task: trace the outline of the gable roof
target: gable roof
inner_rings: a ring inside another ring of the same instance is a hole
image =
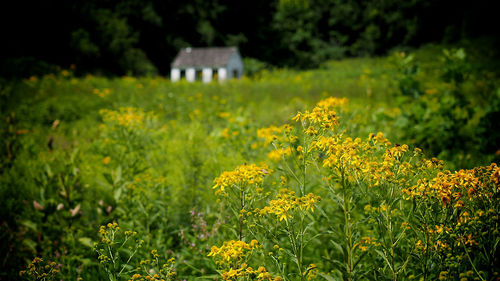
[[[238,51],[236,47],[209,47],[207,48],[187,48],[181,49],[174,60],[171,65],[173,67],[183,68],[188,67],[219,67],[226,66],[234,52]]]

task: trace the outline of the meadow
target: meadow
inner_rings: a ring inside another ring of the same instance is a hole
[[[388,57],[348,59],[328,62],[314,70],[261,69],[250,77],[224,83],[172,83],[164,77],[131,77],[109,78],[94,76],[74,77],[71,69],[18,81],[1,81],[2,148],[0,166],[1,280],[275,280],[498,280],[499,207],[498,120],[500,109],[500,83],[498,67],[483,49],[429,46],[414,51],[397,51]]]

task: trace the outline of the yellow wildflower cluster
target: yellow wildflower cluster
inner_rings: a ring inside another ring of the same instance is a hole
[[[391,163],[392,163],[396,160],[398,160],[399,161],[401,157],[404,153],[408,151],[409,147],[405,144],[401,145],[397,144],[396,145],[392,147],[387,149],[384,155],[384,162]]]
[[[473,280],[474,280],[474,275],[475,275],[473,271],[471,270],[468,271],[463,273],[460,273],[459,275],[460,281]]]
[[[338,123],[338,118],[337,113],[333,109],[347,103],[347,98],[340,99],[331,97],[317,103],[311,112],[307,111],[303,113],[299,112],[296,116],[291,119],[294,121],[298,121],[300,120],[303,124],[318,125],[322,128],[327,129],[333,129]],[[317,134],[314,128],[309,127],[309,128],[305,130],[307,134],[312,135]]]
[[[100,234],[102,238],[105,237],[107,237],[110,233],[110,231],[115,231],[120,229],[117,223],[115,222],[111,223],[109,223],[105,226],[100,226],[99,234]]]
[[[218,113],[218,116],[222,118],[229,118],[231,117],[231,113],[227,112],[222,112]]]
[[[264,144],[266,145],[274,141],[275,140],[277,140],[281,142],[285,140],[284,132],[285,133],[290,132],[291,130],[291,126],[287,124],[284,125],[279,127],[272,125],[268,127],[262,128],[257,130],[257,137],[263,139],[264,139]]]
[[[292,217],[292,212],[298,208],[302,210],[309,210],[314,211],[314,205],[319,202],[321,198],[311,193],[301,197],[296,197],[295,192],[287,188],[283,188],[278,192],[277,199],[269,201],[269,206],[267,206],[262,209],[255,209],[254,213],[261,215],[272,214],[276,215],[280,221],[284,220],[286,221]]]
[[[498,192],[498,187],[494,190],[488,189],[487,186],[483,180],[490,180],[493,182],[498,179],[498,168],[496,164],[492,164],[483,171],[478,168],[467,170],[462,170],[451,173],[450,171],[439,172],[436,177],[430,180],[424,179],[420,179],[416,185],[406,189],[403,191],[407,198],[413,198],[417,196],[421,198],[439,198],[442,202],[444,206],[450,206],[452,203],[454,207],[462,207],[464,203],[463,200],[468,198],[470,200],[477,198],[490,198],[492,195],[491,191]],[[479,172],[486,173],[486,176],[481,179],[476,175]]]
[[[131,279],[128,280],[131,281],[165,281],[167,280],[162,278],[157,274],[153,274],[152,276],[148,275],[142,276],[144,275],[138,274],[134,274]]]
[[[367,251],[369,247],[374,246],[380,246],[380,243],[378,243],[376,238],[370,237],[363,237],[354,245],[353,249],[354,248],[358,247],[361,251]]]
[[[487,167],[488,171],[490,171],[490,180],[496,184],[498,185],[500,182],[500,167],[499,167],[494,163]]]
[[[173,279],[173,277],[175,274],[175,272],[171,272],[169,277],[163,277],[156,273],[148,275],[142,275],[138,273],[133,275],[131,279],[128,280],[131,281],[165,281]]]
[[[112,241],[116,238],[116,234],[120,229],[120,228],[116,222],[112,222],[114,223],[109,223],[105,226],[100,226],[99,233],[100,237],[100,241],[101,243],[105,243],[111,245],[115,241]],[[125,231],[123,232],[126,237],[136,236],[138,232],[134,231]],[[104,260],[107,257],[103,257]],[[95,245],[97,244],[96,242]]]
[[[335,167],[341,169],[345,169],[349,167],[359,167],[363,161],[360,155],[361,152],[370,148],[368,144],[362,142],[360,138],[353,139],[348,137],[343,140],[337,137],[324,137],[322,136],[312,143],[312,148],[315,149],[326,152],[327,158],[323,160],[323,167]]]
[[[128,188],[132,189],[133,190],[142,189],[147,190],[154,187],[154,186],[166,184],[167,178],[162,176],[158,177],[153,177],[148,173],[144,174],[141,174],[135,177],[132,183],[128,184]]]
[[[360,163],[361,175],[365,176],[374,186],[378,186],[382,180],[395,183],[403,186],[406,182],[406,178],[404,177],[414,172],[413,167],[409,162],[400,161],[402,157],[409,149],[406,144],[400,145],[397,144],[392,147],[388,147],[380,160],[376,159],[370,160],[372,161],[366,159]],[[397,176],[404,176],[398,180]]]
[[[392,208],[388,205],[384,204],[382,204],[378,207],[375,207],[368,204],[369,205],[365,205],[364,210],[365,214],[385,213],[387,214],[385,215],[397,216],[399,212],[400,211],[396,208]],[[404,226],[408,225],[408,223],[403,223],[403,227]]]
[[[251,280],[268,281],[282,281],[281,277],[275,277],[267,271],[265,267],[261,266],[256,270],[249,266],[244,262],[253,249],[260,248],[260,246],[257,240],[253,240],[249,243],[242,241],[230,240],[232,241],[225,241],[221,247],[212,246],[211,251],[208,255],[213,257],[218,265],[226,267],[221,273],[223,280],[236,280],[240,277],[247,277]]]
[[[433,158],[429,159],[424,159],[422,160],[423,164],[423,166],[427,168],[428,169],[442,169],[442,168],[444,164],[445,163],[441,160],[436,159],[438,158]]]
[[[348,99],[346,98],[329,97],[325,99],[320,101],[315,105],[318,107],[328,109],[332,108],[339,107],[346,105],[348,103]]]
[[[430,249],[439,252],[446,250],[449,246],[447,242],[442,239],[442,235],[445,233],[450,233],[452,229],[441,224],[440,225],[428,226],[424,226],[422,227],[428,239],[427,245],[420,240],[416,241],[416,248],[421,251],[426,251],[424,250]]]
[[[288,156],[292,154],[292,149],[289,147],[285,148],[278,148],[274,150],[273,150],[267,154],[267,158],[273,161],[277,161],[281,160],[283,156]]]
[[[373,143],[374,144],[383,146],[387,147],[391,145],[390,141],[386,138],[384,136],[382,132],[378,132],[377,134],[371,133],[369,134],[368,141]]]
[[[217,260],[216,263],[221,265],[224,264],[230,264],[235,261],[239,261],[241,258],[247,256],[248,252],[259,247],[259,244],[257,240],[252,240],[249,244],[243,241],[237,240],[233,240],[229,241],[225,241],[221,247],[213,246],[211,248],[211,252],[207,255],[212,257]]]
[[[104,109],[100,110],[100,114],[102,115],[105,122],[115,123],[117,125],[133,129],[143,128],[148,118],[156,119],[156,116],[145,113],[142,109],[131,107],[120,107],[118,111]]]
[[[219,188],[216,193],[224,192],[224,188],[236,186],[241,187],[247,185],[255,184],[259,184],[263,182],[264,177],[272,172],[268,167],[268,166],[264,164],[260,166],[253,164],[249,165],[246,164],[239,166],[233,171],[225,171],[218,177],[214,180],[214,184],[213,189]]]
[[[146,266],[151,265],[152,266],[156,265],[159,266],[158,261],[160,256],[157,250],[152,250],[151,255],[153,259],[153,263],[149,260],[142,260],[139,265],[142,266],[144,274],[136,273],[132,277],[129,281],[134,281],[132,280],[141,281],[164,281],[171,280],[175,279],[176,272],[174,266],[175,262],[175,258],[168,259],[166,263],[161,266],[161,268],[151,268]],[[137,270],[142,269],[138,266]]]
[[[402,157],[409,149],[407,145],[395,145],[391,147],[391,143],[384,137],[382,133],[375,134],[370,134],[367,141],[363,141],[359,138],[353,139],[349,137],[338,136],[330,137],[321,136],[312,142],[311,150],[317,150],[327,155],[323,159],[323,167],[334,168],[347,173],[347,177],[354,180],[367,180],[372,186],[379,186],[382,180],[390,181],[399,184],[405,184],[406,180],[403,176],[409,175],[414,170],[410,163],[401,161]],[[385,151],[383,155],[377,152],[381,150]]]
[[[240,268],[236,269],[230,268],[229,270],[223,271],[221,275],[224,280],[236,280],[240,277],[245,277],[250,278],[247,280],[270,281],[282,281],[282,278],[278,276],[274,276],[268,272],[266,268],[261,265],[256,271],[251,267],[249,267],[246,263],[242,263]]]
[[[56,268],[57,264],[54,262],[50,262],[44,263],[42,258],[35,257],[31,263],[28,266],[26,270],[21,270],[19,273],[20,276],[28,275],[35,280],[51,280],[59,273],[59,269]]]
[[[102,98],[106,97],[107,96],[111,93],[110,89],[106,88],[105,88],[101,90],[96,88],[95,90],[94,88],[92,92],[98,96]]]
[[[429,239],[429,245],[424,244],[421,240],[418,240],[416,244],[415,245],[419,251],[426,251],[427,249],[431,249],[438,252],[441,252],[449,248],[447,243],[440,240],[437,240]]]

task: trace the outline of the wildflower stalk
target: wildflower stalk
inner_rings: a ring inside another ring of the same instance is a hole
[[[468,252],[466,248],[465,243],[461,243],[467,256],[470,263],[471,264],[474,271],[479,278],[483,281],[485,281],[485,280],[479,273]]]
[[[352,249],[353,251],[352,239],[351,226],[349,210],[349,206],[347,202],[346,193],[346,189],[345,176],[343,170],[341,173],[342,180],[341,178],[342,188],[342,196],[343,206],[345,225],[345,229],[346,233],[345,233],[348,244],[347,253],[348,254],[347,261],[347,266],[348,280],[351,280],[351,275],[353,271],[352,264]]]
[[[309,142],[310,144],[309,140],[306,140],[307,138],[307,136],[305,140],[304,139],[302,158],[303,177],[303,179],[301,187],[301,192],[302,192],[301,196],[304,196],[306,193],[306,173],[307,169],[306,164],[306,154],[309,148],[307,145]]]
[[[112,275],[111,275],[113,279],[112,279],[113,281],[116,280],[117,276],[116,277],[115,266],[115,258],[114,258],[110,247],[109,244],[107,246],[109,254],[110,254],[110,257],[113,264],[113,270]]]
[[[294,256],[297,267],[302,281],[304,281],[305,277],[302,270],[302,260],[303,246],[302,241],[298,243],[293,226],[288,225],[290,224],[286,220],[286,229],[291,243]],[[303,236],[303,233],[300,235]]]
[[[285,165],[288,171],[293,177],[297,182],[299,184],[299,188],[302,193],[303,191],[301,185],[301,181],[297,175],[290,166],[286,160],[285,155],[281,155],[282,161]],[[276,144],[274,142],[273,144],[274,148],[277,150],[278,148]],[[305,177],[304,180],[305,182]]]
[[[429,242],[430,244],[429,238],[430,238],[428,234],[427,227],[424,227],[425,234],[426,238],[425,250],[424,271],[424,281],[428,280],[428,265],[427,267],[429,256]]]
[[[125,268],[125,265],[129,264],[129,263],[133,257],[134,257],[138,250],[138,247],[136,247],[134,251],[129,257],[127,260],[127,262],[122,267],[119,273],[118,274],[119,277]],[[124,245],[125,243],[128,239],[128,237],[123,244]]]
[[[392,274],[392,280],[397,280],[398,278],[398,272],[395,267],[395,253],[394,249],[399,240],[394,241],[393,223],[391,211],[392,209],[392,204],[394,196],[394,187],[392,186],[391,185],[388,201],[392,203],[390,203],[388,208],[384,211],[385,213],[384,217],[385,217],[386,224],[385,228],[389,239],[389,245],[390,263],[388,263],[390,269]]]
[[[397,280],[397,273],[395,270],[395,263],[394,259],[395,257],[394,248],[395,244],[394,246],[392,227],[392,222],[389,214],[387,214],[388,220],[388,227],[387,227],[390,245],[390,257],[391,259],[390,268],[393,278],[394,281]]]
[[[245,193],[243,188],[241,188],[240,191],[240,201],[239,220],[239,240],[242,241],[243,235],[243,217],[242,210],[244,210],[245,206]]]
[[[348,184],[346,179],[344,170],[337,166],[341,177],[340,182],[342,191],[341,195],[336,192],[331,184],[327,183],[330,191],[339,201],[343,201],[341,207],[344,214],[344,233],[345,239],[347,243],[347,263],[346,268],[347,276],[346,280],[352,280],[351,276],[354,270],[353,257],[353,247],[351,221],[350,210],[349,212],[350,206],[347,191]]]

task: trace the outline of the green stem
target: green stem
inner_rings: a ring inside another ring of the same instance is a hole
[[[428,280],[428,270],[427,266],[429,257],[429,236],[427,231],[427,227],[424,227],[425,234],[426,238],[426,242],[425,247],[426,247],[425,251],[424,268],[424,281]]]
[[[395,256],[394,251],[394,246],[392,228],[392,223],[390,219],[390,215],[389,214],[387,215],[388,221],[388,229],[390,242],[390,246],[391,264],[391,269],[393,277],[393,280],[396,281],[397,279],[397,274],[395,270],[395,266],[394,257]]]
[[[348,280],[351,280],[351,275],[353,271],[352,264],[352,238],[350,220],[350,215],[348,210],[349,206],[347,203],[346,194],[346,189],[345,176],[343,171],[341,171],[342,194],[343,208],[344,213],[346,237],[348,243],[347,252],[348,255],[347,260],[347,266]]]
[[[465,243],[462,241],[461,243],[463,246],[465,252],[468,258],[468,259],[474,270],[474,271],[482,281],[485,281],[485,279],[480,275],[471,258],[465,246]]]
[[[297,242],[293,228],[288,225],[288,221],[286,221],[286,229],[288,230],[288,234],[290,241],[292,245],[292,249],[295,256],[295,260],[298,268],[298,270],[302,281],[306,280],[302,270],[302,261],[301,252],[298,248]]]
[[[301,196],[304,196],[306,193],[306,168],[307,170],[306,163],[306,159],[305,155],[308,149],[309,149],[306,145],[306,143],[304,143],[302,156],[303,164],[302,162],[303,168],[303,175],[302,190],[301,188],[302,193]]]
[[[243,215],[241,211],[244,209],[245,205],[245,198],[244,189],[242,188],[240,192],[240,210],[238,216],[239,214],[239,240],[242,241],[243,235],[242,229],[243,227]]]

